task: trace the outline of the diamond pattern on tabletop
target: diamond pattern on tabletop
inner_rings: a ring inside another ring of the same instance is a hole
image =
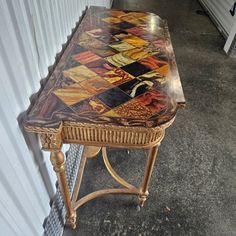
[[[114,17],[106,17],[108,18],[104,18],[101,20],[110,24],[114,24],[119,23],[122,21],[118,18]]]
[[[83,82],[81,81],[86,80],[92,77],[94,77],[98,76],[97,74],[87,68],[86,66],[82,65],[80,66],[71,68],[71,69],[63,71],[63,75],[66,77],[68,77],[76,82]]]
[[[106,105],[111,108],[113,108],[119,106],[119,105],[128,101],[132,98],[119,89],[115,87],[113,88],[102,93],[96,96],[99,100],[100,100]]]
[[[138,79],[149,85],[151,87],[157,87],[166,83],[167,81],[167,77],[164,75],[160,73],[156,70],[152,70],[154,71],[151,71],[145,74],[139,76]]]
[[[152,57],[148,57],[140,60],[138,62],[142,64],[143,65],[144,65],[152,70],[159,68],[169,63],[165,62],[167,61],[158,60],[158,58],[154,56],[150,56]]]
[[[137,27],[133,27],[125,30],[127,31],[127,32],[133,35],[138,36],[142,36],[144,32],[147,32],[141,27],[139,27],[135,26]]]
[[[109,111],[102,114],[103,116],[110,117],[120,117],[119,113],[118,115],[114,110],[109,110]]]
[[[86,64],[90,62],[95,61],[100,59],[101,58],[92,52],[90,51],[86,51],[78,54],[75,54],[73,57],[74,60],[78,61],[82,64]]]
[[[119,88],[131,97],[133,98],[141,94],[142,94],[150,89],[150,86],[146,83],[138,79],[134,79],[132,80],[131,80],[118,86],[118,88]]]
[[[110,71],[106,73],[102,76],[103,78],[104,79],[110,83],[112,83],[112,84],[117,86],[118,85],[126,82],[134,78],[133,76],[124,71],[119,68],[117,68],[115,69]]]
[[[98,39],[103,35],[108,32],[106,32],[106,31],[100,28],[96,29],[95,29],[88,31],[86,31],[87,34],[95,38],[99,38]]]
[[[99,55],[99,56],[105,58],[103,57],[108,57],[116,54],[117,52],[117,51],[108,46],[103,46],[105,47],[97,48],[92,48],[91,51],[92,51],[96,54]]]
[[[117,50],[118,51],[124,51],[129,50],[135,48],[135,47],[125,42],[121,41],[120,42],[116,42],[116,43],[109,44],[109,46]]]
[[[143,65],[138,62],[133,62],[133,63],[126,65],[120,68],[123,70],[127,72],[135,77],[139,76],[140,75],[144,74],[149,71],[150,71],[150,69]]]
[[[153,115],[153,113],[145,106],[134,100],[131,100],[131,101],[121,105],[113,110],[113,111],[121,117],[133,118],[140,119],[147,119]]]
[[[151,55],[148,49],[144,48],[136,48],[122,52],[122,55],[126,57],[130,58],[134,60],[139,60],[143,58],[147,57]]]
[[[88,91],[90,93],[94,95],[98,93],[102,92],[109,89],[113,87],[114,86],[110,83],[98,77],[96,78],[91,78],[80,83],[80,85],[83,89]]]
[[[184,103],[184,97],[173,54],[166,23],[152,13],[136,12],[121,10],[109,10],[104,8],[90,7],[82,22],[65,51],[61,59],[41,94],[37,104],[31,111],[29,117],[33,118],[28,122],[41,126],[45,124],[49,127],[56,128],[61,121],[68,121],[109,124],[121,126],[125,125],[130,126],[155,127],[160,124],[171,119],[175,115],[177,107],[176,102]]]
[[[164,110],[167,110],[168,108],[168,96],[164,93],[159,91],[153,90],[151,90],[143,94],[136,98],[136,102],[137,101],[147,107],[154,113],[158,113]]]
[[[167,76],[171,76],[171,73],[169,65],[166,65],[162,67],[155,70],[157,72],[162,75]]]
[[[81,34],[81,35],[79,39],[79,45],[90,50],[92,50],[94,48],[100,48],[105,46],[107,45],[103,42],[97,39],[86,33],[85,33]]]
[[[136,36],[130,36],[125,38],[122,40],[136,47],[141,47],[148,44],[148,42]]]
[[[98,39],[102,41],[103,41],[103,42],[108,44],[118,42],[121,40],[117,38],[112,35],[107,34],[102,36]]]
[[[128,33],[123,30],[116,27],[113,27],[109,29],[109,33],[115,36],[115,35],[123,33],[127,33],[126,34]]]
[[[143,21],[134,16],[126,14],[127,15],[121,16],[121,20],[131,23],[134,25],[138,25],[143,24]]]
[[[95,30],[87,31],[86,32],[86,33],[95,38],[96,38],[105,43],[110,43],[119,41],[119,39],[114,37],[113,35],[109,33],[109,30],[99,29],[93,29]]]
[[[113,65],[106,63],[108,62],[103,59],[99,59],[101,60],[98,60],[91,62],[87,64],[86,63],[86,67],[87,67],[91,70],[95,72],[96,74],[101,75],[105,73],[114,69],[115,67]]]
[[[135,25],[129,22],[124,21],[120,21],[122,22],[115,24],[115,26],[121,29],[127,29],[135,26]]]
[[[66,104],[68,105],[72,105],[80,101],[90,97],[94,95],[90,92],[86,90],[78,84],[74,84],[72,85],[62,89],[58,89],[54,91],[54,94],[59,98]]]
[[[145,50],[148,50],[151,55],[154,55],[163,54],[163,53],[162,49],[156,47],[151,43],[145,46]]]
[[[119,53],[117,54],[116,54],[112,56],[106,58],[107,61],[113,65],[117,67],[121,67],[132,63],[136,60],[130,59],[132,58],[125,57],[121,54],[123,53]]]
[[[132,17],[139,18],[145,17],[147,14],[143,12],[129,12],[124,16],[128,17]],[[122,20],[124,20],[123,18]]]
[[[103,103],[96,98],[89,98],[91,99],[87,99],[73,105],[72,108],[74,110],[79,114],[81,115],[84,114],[91,115],[100,114],[105,112],[109,110]]]
[[[131,36],[131,34],[125,31],[121,31],[117,32],[115,35],[114,33],[114,37],[119,38],[117,39],[121,40],[127,37]]]

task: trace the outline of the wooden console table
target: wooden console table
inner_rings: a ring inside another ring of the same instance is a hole
[[[148,194],[148,188],[159,145],[164,136],[165,130],[173,122],[178,108],[184,105],[185,101],[166,22],[155,15],[151,13],[112,10],[96,7],[90,7],[87,11],[81,23],[75,32],[59,61],[34,105],[27,114],[24,124],[26,131],[39,134],[43,149],[51,152],[51,162],[59,180],[59,184],[67,210],[67,222],[71,227],[76,228],[76,210],[87,201],[106,194],[133,194],[138,196],[139,205],[143,206]],[[150,149],[142,184],[138,188],[127,182],[118,175],[109,163],[105,147],[145,148]],[[93,157],[100,151],[101,147],[104,161],[108,171],[111,175],[122,187],[117,189],[105,189],[93,192],[78,200],[77,199],[87,158]],[[71,198],[65,173],[64,156],[60,149],[63,143],[73,143],[86,145],[82,157],[74,190]]]

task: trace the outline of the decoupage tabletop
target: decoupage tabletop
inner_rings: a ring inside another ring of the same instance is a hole
[[[175,115],[179,105],[185,103],[184,97],[167,26],[166,22],[156,15],[149,13],[118,10],[111,10],[99,7],[89,7],[82,21],[73,36],[60,60],[34,105],[30,110],[25,121],[25,127],[39,127],[56,128],[65,121],[71,121],[90,124],[101,124],[121,126],[155,127],[171,120]]]

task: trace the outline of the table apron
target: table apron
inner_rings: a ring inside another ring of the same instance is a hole
[[[148,148],[154,146],[162,140],[164,136],[165,129],[161,128],[149,131],[144,131],[138,132],[134,129],[121,130],[117,129],[93,129],[81,127],[63,126],[62,131],[62,142],[65,143],[81,144],[86,145],[97,146],[104,147],[102,146],[119,147]]]

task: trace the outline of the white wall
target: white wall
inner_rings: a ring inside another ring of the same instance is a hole
[[[230,13],[230,9],[234,6],[235,0],[199,0],[202,5],[208,10],[211,17],[213,19],[217,26],[219,30],[226,38],[226,43],[224,47],[225,52],[229,52],[230,48],[234,45],[231,44],[234,43],[236,36],[236,13],[233,17]]]
[[[0,204],[0,235],[7,236],[35,236],[43,234],[43,230],[42,223],[50,211],[49,202],[55,190],[54,184],[56,179],[51,167],[48,155],[40,151],[37,139],[34,135],[30,135],[28,148],[18,124],[17,118],[27,109],[30,103],[29,97],[40,89],[40,80],[46,76],[48,72],[48,66],[53,64],[57,53],[61,51],[61,46],[67,39],[86,6],[95,5],[110,7],[110,0],[28,0],[0,0],[0,87]]]
[[[233,26],[230,32],[224,47],[225,52],[228,53],[228,52],[232,55],[230,56],[236,57],[236,16],[235,14],[235,18]]]
[[[221,31],[222,30],[226,36],[228,36],[233,26],[234,20],[236,18],[232,17],[232,16],[229,11],[232,7],[235,1],[236,0],[200,0],[200,1],[207,9],[212,16],[212,18],[213,16],[219,25]]]

